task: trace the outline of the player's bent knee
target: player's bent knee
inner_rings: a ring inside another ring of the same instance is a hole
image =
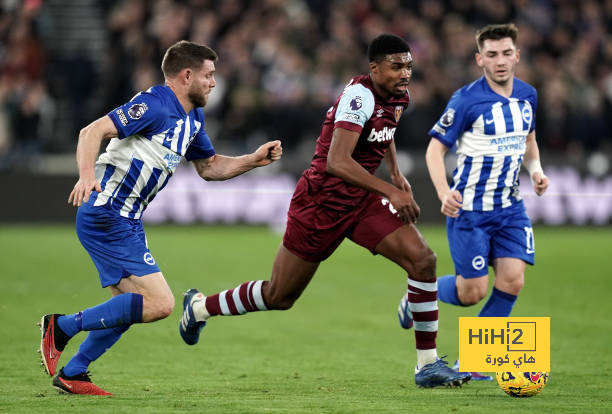
[[[461,303],[466,306],[474,305],[478,303],[486,296],[487,290],[478,285],[473,286],[465,286],[459,289],[458,295]]]
[[[159,306],[151,315],[151,321],[159,320],[167,318],[172,312],[172,307],[164,306]]]
[[[143,318],[143,322],[151,322],[163,319],[168,317],[172,312],[175,304],[174,297],[170,296],[165,298],[157,298],[144,301]]]
[[[514,295],[518,295],[521,291],[524,285],[524,278],[517,278],[513,280],[512,280],[506,288],[507,289],[501,289],[508,292],[509,293]]]
[[[480,302],[481,298],[478,296],[468,294],[464,296],[460,296],[460,301],[462,305],[467,306],[472,306]]]
[[[174,300],[170,301],[168,301],[160,306],[159,312],[159,316],[161,320],[167,317],[172,313],[174,306]]]

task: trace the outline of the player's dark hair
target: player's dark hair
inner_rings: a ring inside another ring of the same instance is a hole
[[[171,77],[178,74],[182,70],[186,68],[197,70],[201,68],[205,60],[217,61],[218,57],[215,51],[207,46],[194,43],[189,41],[181,40],[168,48],[163,58],[161,67],[165,77]]]
[[[384,59],[386,55],[390,54],[410,52],[410,48],[408,44],[404,39],[392,34],[381,34],[372,40],[368,48],[368,56],[369,62],[379,62]]]
[[[517,26],[512,23],[506,24],[494,24],[488,25],[484,27],[477,31],[476,36],[476,40],[478,45],[478,49],[481,50],[484,44],[485,40],[499,40],[508,37],[512,39],[513,44],[515,44],[518,36],[518,30]]]

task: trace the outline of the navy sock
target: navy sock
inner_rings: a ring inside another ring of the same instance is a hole
[[[91,308],[86,309],[81,312],[75,314],[62,316],[58,318],[58,324],[61,330],[65,332],[68,336],[73,336],[82,330],[88,331],[104,329],[136,323],[142,323],[142,313],[143,299],[142,295],[134,293],[125,293],[113,297],[107,301]]]
[[[459,306],[464,306],[460,301],[458,297],[457,289],[456,284],[456,275],[445,275],[438,278],[438,299],[442,302]]]
[[[501,291],[494,287],[490,296],[486,303],[481,310],[478,316],[481,317],[508,317],[511,313],[513,306],[517,299],[517,296]]]
[[[71,377],[86,372],[90,363],[98,358],[118,341],[122,334],[129,329],[129,325],[122,325],[124,326],[91,331],[80,346],[78,351],[70,360],[63,369],[64,375]]]

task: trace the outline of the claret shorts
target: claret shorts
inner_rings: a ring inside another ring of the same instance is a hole
[[[301,177],[297,185],[289,208],[287,225],[283,240],[283,245],[292,252],[306,261],[315,262],[321,262],[330,256],[346,237],[376,254],[375,248],[384,238],[404,224],[387,200],[375,194],[370,193],[363,201],[356,205],[341,209],[327,205],[323,202],[315,202],[308,193],[308,184],[305,178]]]

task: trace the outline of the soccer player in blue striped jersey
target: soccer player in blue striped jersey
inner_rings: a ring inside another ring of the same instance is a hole
[[[518,174],[522,164],[527,168],[535,193],[539,196],[546,192],[549,182],[542,170],[535,131],[535,115],[537,104],[537,92],[533,87],[513,76],[521,55],[516,46],[518,30],[514,24],[487,25],[476,34],[478,50],[475,56],[477,65],[483,69],[484,76],[456,91],[451,98],[442,116],[429,132],[431,140],[426,153],[426,160],[430,176],[442,204],[441,211],[447,218],[447,235],[456,273],[438,278],[438,296],[441,301],[460,306],[474,305],[484,298],[488,290],[488,267],[492,266],[495,276],[494,289],[478,316],[489,317],[508,317],[524,283],[526,263],[533,265],[535,249],[533,229],[518,191],[519,187]],[[447,184],[444,156],[448,149],[456,147],[457,166],[453,174],[452,187]],[[477,373],[472,373],[472,379],[492,379]]]
[[[52,314],[42,316],[40,351],[44,368],[49,375],[55,375],[59,358],[68,340],[81,331],[90,332],[70,361],[56,375],[52,384],[60,390],[71,394],[111,395],[93,384],[87,373],[89,365],[111,347],[132,324],[152,322],[169,316],[174,306],[174,297],[148,247],[141,219],[142,213],[155,196],[167,183],[183,157],[193,163],[198,174],[205,180],[225,180],[280,159],[282,152],[281,141],[268,141],[251,154],[238,157],[217,155],[204,128],[203,109],[215,84],[214,73],[218,54],[208,47],[181,40],[167,49],[162,62],[165,84],[155,86],[134,96],[129,102],[115,109],[81,130],[77,147],[79,178],[67,201],[79,207],[76,220],[77,235],[97,268],[102,287],[108,287],[112,296],[108,301],[70,315]],[[101,142],[110,139],[104,153],[98,157]]]

